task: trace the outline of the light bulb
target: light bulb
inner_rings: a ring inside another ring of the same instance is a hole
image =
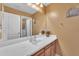
[[[34,5],[31,6],[34,8],[36,8],[36,6]]]
[[[27,3],[27,5],[31,6],[32,4],[31,3]]]
[[[43,7],[43,4],[40,4],[40,7]]]
[[[38,5],[41,3],[36,3]]]

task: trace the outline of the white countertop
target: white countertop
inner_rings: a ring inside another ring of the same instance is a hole
[[[17,44],[7,45],[9,46],[0,47],[0,56],[29,56],[33,54],[41,49],[50,43],[56,40],[57,39],[56,35],[52,35],[49,37],[42,37],[44,36],[41,37],[39,36],[35,38],[38,39],[39,42],[35,43],[35,44],[30,42],[30,40],[26,40],[18,43]]]

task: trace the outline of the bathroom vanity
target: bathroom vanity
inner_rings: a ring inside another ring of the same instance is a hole
[[[46,36],[39,36],[38,34],[37,37],[34,37],[34,36],[31,37],[31,36],[30,37],[20,38],[17,41],[16,40],[15,41],[12,41],[10,40],[8,42],[0,43],[0,45],[3,44],[3,46],[0,46],[0,56],[51,56],[51,55],[55,55],[55,52],[56,52],[56,41],[57,41],[57,38],[56,35],[50,35],[49,37],[46,37]],[[31,40],[34,40],[34,41],[31,41]],[[13,43],[11,44],[11,42]],[[5,44],[5,43],[7,43]],[[35,39],[35,40],[34,39]],[[7,45],[6,44],[7,44]]]

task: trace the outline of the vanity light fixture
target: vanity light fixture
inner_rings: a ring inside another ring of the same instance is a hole
[[[43,7],[43,3],[27,3],[27,5],[33,7],[31,6],[36,6]]]
[[[39,5],[41,3],[36,3],[34,4]]]
[[[34,3],[35,5],[41,7],[42,8],[43,7],[43,3]]]
[[[43,10],[42,9],[44,5],[42,4],[44,3],[27,3],[27,5],[41,12],[43,12]]]

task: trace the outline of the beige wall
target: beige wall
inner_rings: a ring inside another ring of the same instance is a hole
[[[50,31],[51,31],[51,33],[55,34],[53,30],[55,29],[51,28],[53,29],[50,29],[52,26],[52,24],[50,24],[49,25],[50,21],[47,21],[47,18],[45,14],[43,13],[36,13],[33,17],[35,21],[35,25],[33,22],[33,34],[37,34],[43,30],[47,27],[48,27]],[[47,23],[49,24],[47,26],[46,23]]]
[[[45,26],[46,19],[44,14],[40,13],[37,13],[33,16],[35,23],[33,21],[33,34],[38,34]]]
[[[48,23],[48,27],[50,30],[52,34],[56,34],[58,37],[60,46],[62,50],[63,55],[79,55],[79,46],[78,48],[79,42],[79,16],[73,17],[70,18],[66,17],[66,13],[69,8],[79,7],[78,5],[79,5],[79,4],[78,4],[53,4],[49,5],[46,9],[48,15],[50,14],[48,13],[55,12],[56,12],[57,16],[58,17],[51,16],[50,18],[49,16]],[[46,16],[45,19],[41,13],[41,15],[37,15],[40,13],[36,13],[38,14],[35,14],[35,17],[37,21],[35,27],[34,25],[35,30],[34,33],[37,32],[37,33],[44,27],[44,23]]]

